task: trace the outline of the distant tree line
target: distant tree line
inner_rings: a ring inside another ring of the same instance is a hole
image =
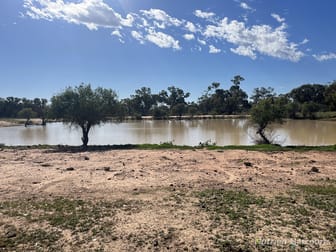
[[[36,98],[32,100],[26,98],[9,97],[5,98],[0,98],[0,118],[26,118],[27,120],[26,125],[30,118],[42,118],[42,124],[45,125],[48,113],[48,100],[43,98]]]
[[[102,99],[109,99],[109,103],[106,104],[109,116],[121,118],[128,116],[139,118],[143,116],[152,116],[156,119],[162,119],[172,116],[180,117],[184,115],[194,116],[195,115],[218,115],[249,114],[252,112],[251,108],[265,99],[269,99],[275,104],[281,105],[281,112],[285,118],[304,118],[315,119],[317,112],[336,111],[336,80],[327,85],[317,84],[306,84],[295,88],[286,94],[277,95],[272,87],[260,87],[254,89],[252,94],[249,98],[247,94],[242,88],[242,83],[244,80],[243,76],[237,75],[231,81],[231,86],[227,89],[221,88],[220,83],[214,82],[208,87],[197,101],[187,102],[190,93],[178,87],[172,86],[157,93],[152,93],[151,88],[145,87],[136,90],[129,98],[119,100],[114,90],[107,98],[102,94]],[[44,124],[47,117],[53,117],[50,113],[51,104],[48,103],[47,99],[39,98],[31,99],[12,97],[0,98],[0,118],[41,118]],[[51,103],[57,101],[52,99]]]

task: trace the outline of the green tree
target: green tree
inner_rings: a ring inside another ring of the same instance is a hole
[[[41,118],[42,122],[42,125],[46,125],[46,119],[48,111],[47,102],[49,101],[46,99],[35,98],[33,101],[33,109],[37,114],[38,117]]]
[[[25,126],[26,128],[30,123],[30,119],[38,115],[37,114],[37,113],[32,110],[32,108],[24,108],[18,112],[17,116],[20,118],[24,118],[26,119]]]
[[[174,86],[170,86],[169,88],[168,86],[168,92],[164,90],[160,92],[158,96],[159,102],[164,103],[168,106],[170,111],[171,115],[177,115],[181,117],[183,113],[185,113],[187,104],[185,99],[189,97],[191,93],[187,92],[186,94],[184,90]]]
[[[219,89],[220,83],[216,82],[213,82],[209,87],[208,85],[207,91],[206,89],[204,93],[198,100],[198,108],[201,114],[207,114],[211,113],[214,108],[213,107],[212,101],[212,97],[216,91],[217,90]]]
[[[212,83],[205,92],[206,93],[199,98],[199,108],[202,114],[231,114],[240,113],[249,109],[248,96],[240,87],[241,82],[245,79],[239,75],[237,75],[231,80],[233,84],[229,90],[219,88],[220,84],[216,82]]]
[[[229,97],[227,101],[227,110],[228,114],[231,114],[240,113],[249,108],[248,100],[248,96],[240,87],[241,82],[245,80],[242,76],[238,75],[237,75],[230,81],[234,84],[230,87],[229,92]]]
[[[262,143],[271,144],[271,140],[267,137],[266,132],[267,127],[271,124],[275,122],[282,123],[285,115],[285,111],[284,106],[281,99],[277,98],[269,98],[261,100],[256,104],[254,104],[251,110],[251,119],[252,123],[256,126],[256,134],[260,136],[262,140]]]
[[[301,105],[301,111],[304,118],[315,119],[315,111],[316,113],[319,109],[319,105],[313,102],[306,102]]]
[[[65,122],[69,122],[72,124],[78,125],[82,130],[82,139],[83,147],[87,146],[89,139],[89,132],[92,126],[100,124],[102,122],[107,120],[109,116],[113,116],[114,112],[114,107],[117,103],[117,95],[113,90],[100,88],[93,90],[90,85],[82,84],[73,88],[69,87],[59,94],[51,98],[51,113],[54,118],[62,119]]]
[[[292,90],[289,94],[289,95],[294,101],[302,104],[306,102],[313,102],[319,104],[324,104],[325,100],[326,87],[325,85],[317,84],[304,84],[306,85],[301,85],[301,86]]]
[[[234,76],[234,78],[230,81],[232,82],[234,86],[239,87],[241,82],[245,80],[242,76],[238,75]]]
[[[251,97],[249,98],[251,99],[253,104],[255,104],[259,102],[261,100],[274,97],[276,96],[276,93],[275,93],[273,88],[271,87],[266,87],[268,88],[262,87],[258,88],[256,88],[254,89]]]
[[[153,108],[152,113],[154,119],[163,119],[168,118],[169,112],[169,108],[167,106],[161,105],[162,106],[157,106]]]
[[[142,116],[149,115],[151,110],[157,103],[157,101],[156,96],[151,93],[151,89],[147,87],[143,87],[140,89],[135,90],[135,95],[131,95],[131,103],[132,109],[135,113],[140,115]]]
[[[188,103],[187,112],[191,117],[193,117],[198,113],[199,109],[198,105],[196,103],[193,102],[189,104]]]
[[[330,111],[336,111],[336,81],[333,81],[326,89],[325,95],[326,103],[327,104]]]

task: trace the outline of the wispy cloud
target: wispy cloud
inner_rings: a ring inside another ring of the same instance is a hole
[[[321,62],[323,61],[334,60],[336,59],[336,53],[327,53],[325,54],[317,54],[319,55],[314,54],[313,57],[317,60]]]
[[[131,31],[131,34],[133,38],[140,42],[140,44],[144,44],[145,40],[145,39],[142,34],[137,31],[133,31],[135,30]]]
[[[256,10],[254,9],[247,4],[246,2],[241,2],[240,5],[241,8],[245,10],[254,11]]]
[[[209,48],[209,53],[212,54],[216,54],[221,52],[221,49],[219,49],[212,45],[210,45]]]
[[[197,40],[201,45],[205,45],[208,43],[206,41],[198,38]]]
[[[120,42],[124,44],[125,42],[123,39],[123,37],[120,31],[121,30],[113,30],[115,31],[111,32],[111,35],[117,37],[119,41]]]
[[[163,29],[167,26],[180,26],[183,22],[176,18],[174,18],[169,15],[164,11],[159,9],[151,9],[149,10],[140,10],[140,11],[143,15],[149,19],[151,19],[156,21],[158,21],[154,23],[156,27]],[[162,23],[157,23],[160,22]]]
[[[167,34],[161,32],[157,32],[154,30],[149,30],[149,31],[145,38],[149,41],[162,48],[172,48],[176,50],[180,50],[181,48],[179,44],[179,41],[174,39],[173,37]]]
[[[194,40],[195,38],[194,34],[184,34],[183,37],[187,40]]]
[[[197,30],[196,26],[191,22],[187,21],[186,26],[185,24],[186,29],[190,32],[195,33]]]
[[[211,12],[204,12],[200,10],[195,10],[194,13],[195,16],[200,18],[207,19],[208,19],[215,16],[215,13]]]
[[[271,15],[274,19],[280,23],[281,23],[285,22],[285,18],[283,18],[279,15],[275,13],[272,13]]]
[[[303,45],[308,43],[309,41],[306,37],[301,43],[300,41],[300,45]]]
[[[246,46],[239,46],[236,48],[231,48],[230,51],[234,53],[242,56],[246,56],[251,58],[252,59],[256,59],[256,55],[252,47]]]

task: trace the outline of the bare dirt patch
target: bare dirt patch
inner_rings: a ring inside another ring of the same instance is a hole
[[[336,248],[336,169],[335,152],[263,152],[236,150],[217,151],[201,150],[118,150],[71,153],[32,149],[33,150],[3,149],[0,153],[0,251],[169,251],[284,251],[292,249],[299,251],[330,251]]]

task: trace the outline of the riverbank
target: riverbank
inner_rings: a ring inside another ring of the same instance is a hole
[[[0,251],[54,250],[61,251],[140,251],[148,250],[199,251],[282,251],[292,249],[314,251],[330,251],[336,248],[336,198],[336,164],[334,152],[311,151],[253,151],[246,149],[236,150],[176,149],[152,149],[91,149],[87,151],[76,151],[70,148],[50,148],[44,145],[45,149],[31,148],[2,148],[0,152],[0,167],[2,175],[0,181]]]
[[[14,118],[6,119],[2,118],[1,120],[0,118],[0,127],[11,127],[16,126],[25,125],[26,119]],[[33,118],[35,119],[31,119],[30,122],[31,124],[29,125],[42,125],[42,120],[37,118]]]

